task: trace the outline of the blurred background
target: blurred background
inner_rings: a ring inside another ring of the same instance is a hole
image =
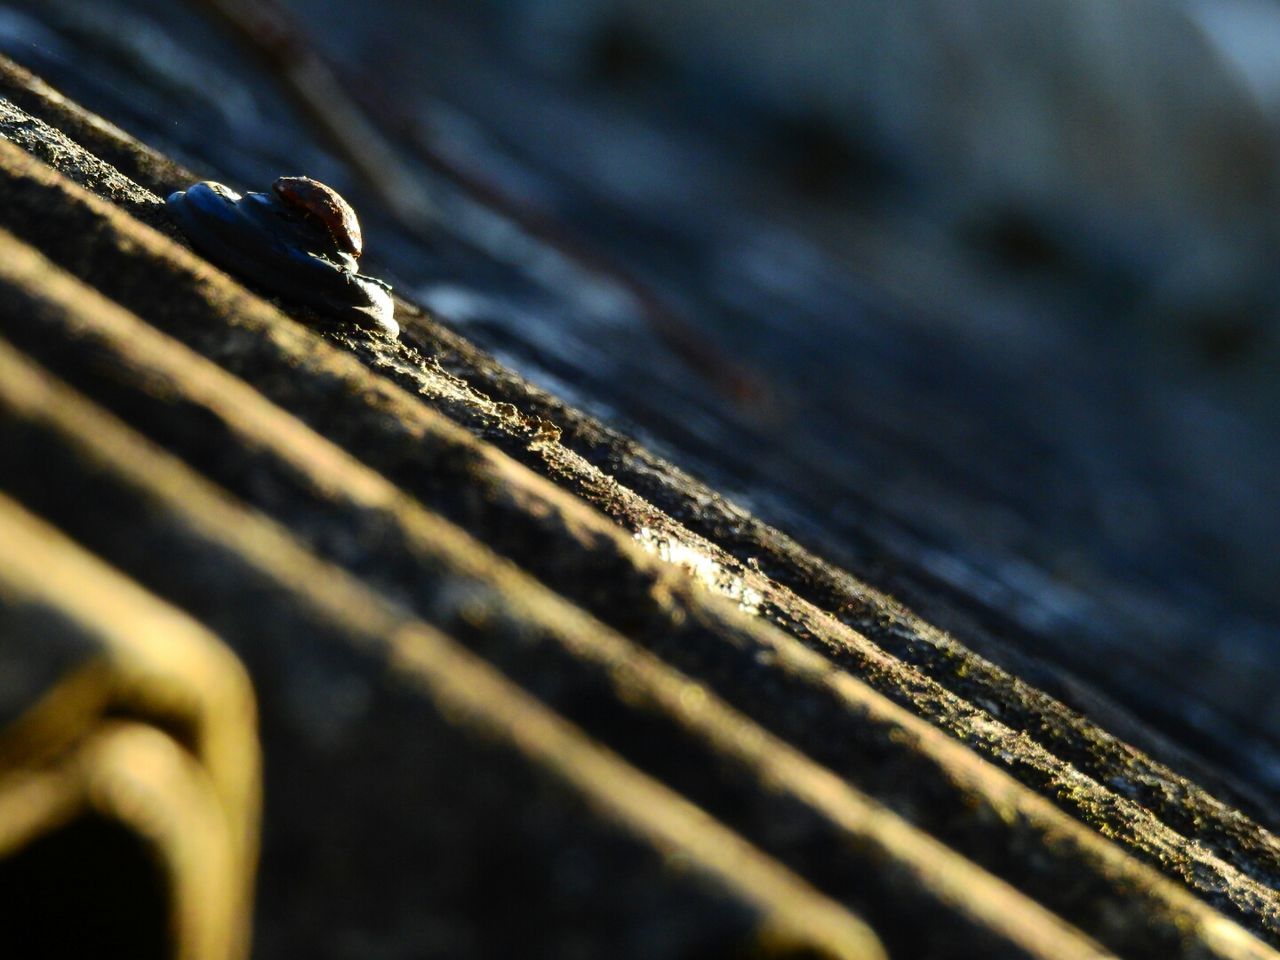
[[[308,173],[351,198],[365,224],[367,265],[538,384],[625,430],[828,558],[906,601],[994,660],[1021,655],[1079,676],[1262,791],[1280,789],[1280,703],[1272,696],[1280,663],[1280,396],[1276,268],[1280,255],[1280,5],[1266,0],[1044,0],[1035,4],[934,0],[506,0],[292,0],[272,6],[203,0],[8,0],[0,4],[0,50],[145,141],[236,189],[264,189],[280,173]],[[324,129],[363,117],[343,143]]]

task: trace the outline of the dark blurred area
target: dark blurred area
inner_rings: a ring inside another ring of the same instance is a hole
[[[1227,764],[1258,787],[1280,787],[1270,748],[1280,728],[1271,677],[1280,662],[1280,534],[1276,300],[1280,7],[1257,0],[1008,3],[887,0],[716,3],[703,0],[397,0],[360,4],[290,0],[296,39],[314,44],[430,195],[432,230],[411,232],[302,117],[273,75],[194,0],[11,0],[0,7],[2,50],[134,134],[219,180],[257,189],[283,171],[316,175],[352,197],[366,222],[368,258],[413,298],[540,384],[634,434],[828,558],[916,606],[994,658],[1006,647],[1079,674],[1188,744],[1230,754]]]

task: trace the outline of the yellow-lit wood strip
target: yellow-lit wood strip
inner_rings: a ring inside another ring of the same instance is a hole
[[[261,782],[253,693],[243,668],[217,637],[180,612],[151,596],[0,494],[0,536],[7,548],[0,552],[0,593],[8,602],[44,605],[75,624],[98,648],[87,664],[51,691],[48,703],[36,705],[39,724],[63,728],[57,738],[66,742],[68,718],[73,719],[79,736],[108,713],[132,716],[164,728],[175,740],[184,740],[209,777],[220,797],[246,884],[252,876],[256,860]],[[0,734],[42,743],[54,739],[21,722]]]

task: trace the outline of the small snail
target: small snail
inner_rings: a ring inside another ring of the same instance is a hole
[[[309,177],[287,176],[275,180],[272,193],[248,193],[243,196],[217,182],[203,181],[167,197],[168,210],[191,243],[214,263],[270,291],[320,309],[330,315],[379,329],[394,337],[399,334],[388,284],[357,272],[357,260],[362,250],[362,234],[354,210],[336,191]]]

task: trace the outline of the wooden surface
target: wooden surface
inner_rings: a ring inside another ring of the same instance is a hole
[[[266,799],[254,944],[258,956],[599,956],[775,956],[1266,957],[1280,940],[1280,841],[1267,828],[1266,724],[1213,708],[1203,723],[1154,729],[1115,699],[1166,701],[1188,681],[1178,667],[1146,668],[1175,650],[1066,656],[1071,637],[1042,615],[1060,594],[1024,579],[1021,598],[971,575],[972,547],[925,547],[929,525],[908,502],[869,490],[848,510],[848,481],[816,435],[772,425],[688,370],[642,325],[590,326],[586,312],[553,327],[554,311],[626,289],[568,256],[565,244],[529,240],[521,261],[466,230],[503,215],[459,194],[449,201],[460,225],[417,268],[436,277],[399,285],[399,342],[338,326],[242,286],[189,251],[164,215],[161,197],[196,176],[6,64],[0,91],[0,490],[220,638],[245,662],[260,704]],[[444,323],[437,312],[463,304],[463,281],[526,323]],[[691,474],[728,484],[790,530],[795,540]],[[271,143],[248,140],[215,158],[266,167]],[[410,271],[419,248],[403,237],[383,248],[387,269]],[[533,384],[462,334],[470,333],[531,369],[545,386]],[[922,454],[882,423],[878,441],[907,461]],[[626,434],[627,425],[658,441],[682,466]]]

